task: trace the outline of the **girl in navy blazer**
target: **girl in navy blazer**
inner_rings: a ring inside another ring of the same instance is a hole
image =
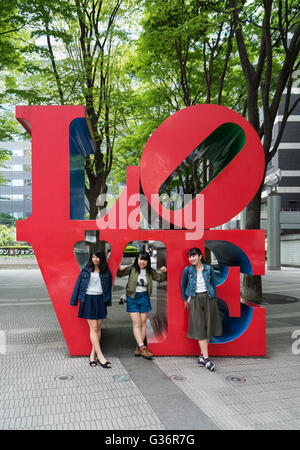
[[[82,270],[78,278],[71,298],[70,305],[76,306],[79,299],[80,303],[78,317],[86,319],[90,328],[90,338],[92,346],[92,350],[90,356],[90,366],[95,367],[99,363],[102,368],[111,368],[111,363],[106,360],[101,350],[100,343],[102,320],[106,318],[107,314],[107,306],[111,306],[112,277],[108,267],[104,251],[100,250],[95,250],[91,255],[88,264]]]

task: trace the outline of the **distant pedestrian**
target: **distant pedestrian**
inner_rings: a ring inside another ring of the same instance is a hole
[[[96,250],[91,254],[88,264],[82,270],[78,278],[71,298],[70,305],[76,306],[79,299],[80,303],[78,317],[86,319],[89,325],[90,331],[90,338],[92,346],[90,357],[90,367],[96,367],[98,362],[102,368],[111,368],[111,363],[105,359],[100,347],[101,329],[102,321],[107,317],[107,306],[111,306],[112,277],[108,267],[104,251],[100,250]]]
[[[189,310],[188,338],[199,340],[200,354],[198,361],[198,366],[206,366],[208,370],[213,371],[216,366],[210,361],[208,353],[208,343],[210,338],[214,336],[219,336],[223,333],[221,320],[216,298],[216,280],[214,270],[211,266],[205,263],[200,248],[191,248],[188,252],[188,258],[191,265],[185,267],[182,275],[181,286],[181,290],[185,308]]]
[[[151,261],[149,253],[143,250],[136,258],[133,265],[127,266],[120,265],[116,276],[120,277],[129,276],[127,285],[126,286],[126,299],[127,311],[129,314],[132,322],[133,332],[136,342],[136,346],[134,354],[136,357],[141,356],[147,359],[151,359],[153,355],[145,344],[146,332],[146,324],[149,312],[152,308],[150,303],[150,299],[152,291],[152,284],[153,280],[158,282],[165,281],[167,277],[166,274],[167,270],[164,266],[160,269],[162,273],[159,273],[151,268]]]

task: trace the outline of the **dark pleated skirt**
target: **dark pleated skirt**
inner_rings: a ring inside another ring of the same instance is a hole
[[[195,298],[192,298],[190,302],[189,315],[189,320],[188,337],[192,339],[200,340],[209,339],[215,336],[219,336],[223,335],[222,324],[216,299],[209,298],[206,292],[203,293],[197,293]]]
[[[78,314],[79,319],[80,318],[97,320],[100,319],[105,319],[107,315],[107,308],[104,302],[103,295],[92,295],[86,294],[84,302],[80,302]]]

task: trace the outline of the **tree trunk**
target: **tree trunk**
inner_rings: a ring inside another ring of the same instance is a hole
[[[243,283],[243,287],[242,296],[244,299],[254,301],[258,303],[262,302],[262,283],[260,275],[254,275],[244,274]],[[246,212],[246,230],[255,229],[260,229],[261,194],[263,185],[261,186],[253,199],[247,207]]]
[[[261,303],[262,299],[262,283],[261,276],[259,275],[250,275],[246,274],[244,275],[243,284],[243,288],[242,297],[243,299],[252,301],[257,303]]]

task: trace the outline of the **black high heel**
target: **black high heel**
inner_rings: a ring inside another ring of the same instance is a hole
[[[98,361],[99,365],[103,368],[110,369],[112,367],[110,362],[108,361],[104,362],[106,363],[101,363],[98,358]]]
[[[97,365],[97,361],[90,361],[89,364],[91,367],[96,367]]]

